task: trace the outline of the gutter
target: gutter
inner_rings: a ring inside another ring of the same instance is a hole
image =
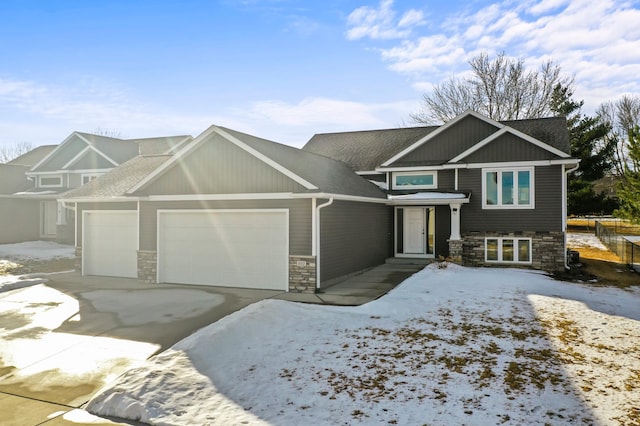
[[[316,289],[320,289],[320,210],[331,205],[334,201],[334,197],[330,197],[328,201],[325,203],[317,206],[313,209],[312,213],[314,217],[313,220],[313,227],[315,238],[315,243],[313,248],[312,246],[312,255],[315,251],[316,261]],[[315,206],[316,199],[315,197],[313,203]]]

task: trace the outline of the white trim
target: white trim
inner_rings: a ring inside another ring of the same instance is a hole
[[[570,155],[541,141],[507,126],[494,133],[472,146],[449,161],[449,163],[455,163],[460,161],[469,155],[477,151],[505,134],[509,133],[541,148],[549,152],[562,158],[569,158]]]
[[[114,169],[112,168],[103,169],[89,169],[67,170],[62,170],[62,169],[54,171],[32,172],[27,172],[26,175],[30,177],[37,177],[42,175],[61,174],[67,174],[67,175],[71,174],[92,173],[96,172],[97,173],[106,173]]]
[[[459,190],[459,169],[457,168],[455,169],[454,170],[454,190],[457,191]]]
[[[312,198],[311,202],[312,230],[312,256],[317,256],[317,230],[316,225],[318,212],[316,211],[317,203],[317,198]]]
[[[418,199],[414,200],[408,199],[392,199],[387,202],[387,205],[400,207],[405,206],[422,206],[426,205],[433,206],[440,205],[463,204],[468,204],[470,201],[470,196],[463,198],[446,198],[424,199]]]
[[[128,197],[120,196],[118,197],[88,197],[66,198],[62,198],[66,201],[76,203],[94,203],[125,202],[133,202],[145,199],[141,197]]]
[[[383,163],[382,166],[387,166],[413,151],[422,145],[427,141],[433,138],[468,116],[472,116],[491,124],[499,128],[500,129],[505,126],[501,124],[481,115],[474,111],[468,110],[449,121],[427,135],[423,137],[413,144],[403,150],[402,151]]]
[[[40,188],[60,188],[64,187],[64,180],[62,174],[54,174],[56,175],[46,176],[40,176],[38,179],[38,183],[37,187]],[[59,184],[48,184],[46,185],[42,183],[42,182],[43,177],[45,179],[49,179],[58,178],[59,180]]]
[[[176,152],[183,148],[181,147],[194,139],[193,138],[192,136],[186,136],[183,140],[179,142],[175,145],[164,152],[163,155],[172,155]]]
[[[136,209],[136,219],[137,225],[136,223],[137,229],[136,237],[137,239],[136,243],[137,251],[141,250],[140,249],[140,230],[141,226],[140,221],[140,202],[138,199]],[[157,269],[157,264],[156,267]]]
[[[118,166],[119,164],[104,153],[98,149],[88,140],[83,136],[80,134],[78,134],[78,137],[87,143],[88,146],[96,152],[101,155],[115,166]],[[122,141],[122,139],[107,137],[109,139],[115,140]]]
[[[144,198],[150,201],[196,201],[219,200],[262,200],[285,199],[289,199],[293,198],[293,193],[236,193],[234,194],[192,194],[170,195],[151,195]]]
[[[402,190],[425,189],[436,189],[438,186],[437,171],[423,171],[421,172],[396,172],[392,174],[392,189]],[[397,185],[396,178],[398,176],[420,176],[423,175],[431,175],[433,178],[433,184],[429,185]]]
[[[532,250],[532,238],[528,237],[508,236],[502,237],[485,237],[484,244],[484,257],[485,263],[492,264],[532,264],[533,255]],[[514,243],[513,249],[514,261],[506,261],[502,260],[503,256],[502,245],[503,240],[512,240]],[[487,239],[498,240],[498,260],[488,260]],[[514,260],[519,258],[519,249],[517,245],[518,241],[528,241],[529,245],[529,261]]]
[[[482,169],[481,175],[482,197],[482,210],[500,210],[523,209],[535,209],[535,167],[518,167],[514,168],[506,167],[500,167],[498,168],[492,168]],[[512,172],[514,176],[513,182],[514,186],[513,191],[514,191],[513,198],[514,204],[502,204],[502,185],[500,177],[503,172]],[[529,171],[529,204],[517,204],[518,196],[517,192],[518,188],[517,182],[518,178],[517,176],[520,171]],[[497,186],[497,200],[498,204],[495,205],[487,204],[486,173],[498,173]]]
[[[320,247],[321,243],[320,241],[321,235],[320,230],[321,232],[320,210],[333,204],[334,198],[331,196],[327,202],[316,207],[317,213],[315,217],[316,221],[315,225],[316,231],[316,242],[317,246],[316,251],[316,289],[321,288],[321,262],[321,252]]]
[[[350,201],[365,202],[385,204],[389,201],[385,198],[376,198],[361,196],[347,195],[343,194],[325,193],[293,193],[291,197],[295,199],[304,198],[327,198],[325,199],[333,198],[337,200],[346,201]]]
[[[286,254],[285,258],[286,282],[286,292],[289,292],[290,273],[289,268],[290,246],[290,210],[287,208],[268,208],[264,209],[242,208],[233,208],[229,209],[156,209],[156,283],[161,283],[160,278],[161,268],[157,265],[162,259],[162,249],[160,243],[160,227],[161,223],[160,218],[161,214],[168,213],[244,213],[285,213],[286,228]]]
[[[86,154],[87,152],[91,150],[91,146],[87,146],[83,149],[70,160],[63,166],[62,165],[62,169],[66,169],[69,166],[74,163],[80,158]]]
[[[78,245],[78,217],[79,215],[77,203],[73,203],[75,204],[74,211],[74,245],[77,249]],[[84,233],[81,234],[84,236]],[[82,264],[81,267],[82,269]]]
[[[370,170],[372,171],[356,171],[355,173],[358,175],[376,175],[381,174],[383,173],[375,170]]]
[[[536,166],[565,165],[563,164],[576,164],[580,161],[572,157],[565,159],[541,160],[500,162],[482,163],[445,164],[434,166],[422,166],[400,167],[394,167],[378,168],[377,170],[384,172],[417,171],[431,171],[440,170],[463,169],[471,169],[489,167],[513,167]]]

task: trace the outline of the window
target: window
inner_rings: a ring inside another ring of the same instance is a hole
[[[83,174],[82,177],[82,185],[83,185],[90,182],[99,176],[99,174]]]
[[[398,172],[393,174],[393,184],[392,189],[433,189],[437,188],[437,172],[433,171],[429,172]]]
[[[534,192],[533,183],[533,168],[519,168],[517,169],[488,169],[483,171],[483,208],[487,209],[498,208],[534,208],[533,196]]]
[[[485,238],[485,260],[489,263],[531,263],[531,238]]]
[[[62,185],[62,177],[60,176],[51,176],[49,177],[40,177],[39,180],[39,186],[42,187],[61,187]]]

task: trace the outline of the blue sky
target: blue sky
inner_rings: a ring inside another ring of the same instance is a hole
[[[184,0],[180,1],[120,0],[83,1],[79,0],[7,0],[0,2],[0,145],[26,141],[35,145],[59,143],[75,130],[91,132],[101,129],[129,138],[179,134],[197,135],[213,123],[301,147],[314,133],[396,127],[409,122],[408,115],[419,108],[421,95],[443,80],[468,71],[468,59],[481,52],[521,57],[533,69],[549,57],[575,78],[577,99],[585,99],[585,112],[592,113],[600,103],[640,91],[640,0],[550,0],[500,1],[328,0],[321,2],[297,0]]]

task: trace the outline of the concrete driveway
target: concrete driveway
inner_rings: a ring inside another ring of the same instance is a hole
[[[90,417],[82,411],[73,409],[82,406],[103,386],[125,371],[139,364],[154,354],[167,348],[200,328],[256,301],[280,295],[280,291],[214,288],[195,286],[141,284],[137,280],[100,277],[82,277],[76,273],[53,275],[48,283],[25,288],[0,294],[0,425],[23,425],[104,424],[110,421]]]

